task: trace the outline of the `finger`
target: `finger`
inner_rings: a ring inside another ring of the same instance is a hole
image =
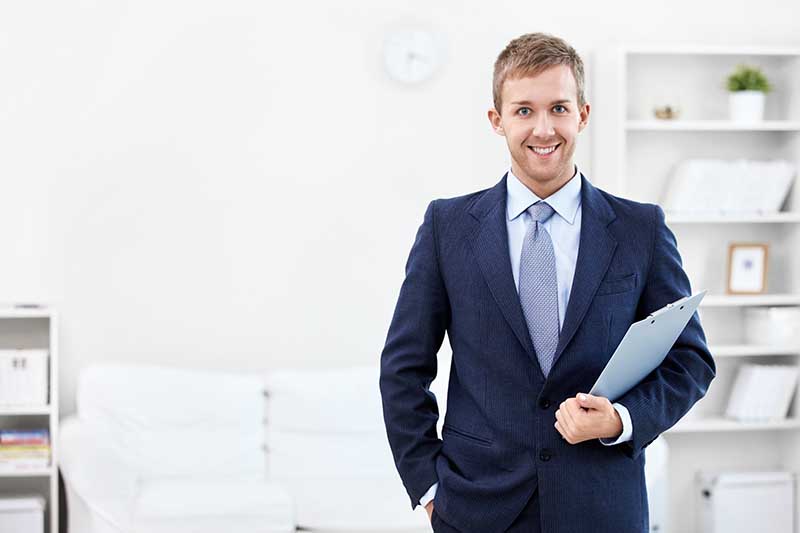
[[[562,440],[563,439],[566,439],[566,437],[564,433],[564,430],[561,428],[560,423],[559,421],[556,421],[554,426],[561,435]]]
[[[595,409],[602,410],[606,408],[610,402],[609,402],[607,398],[584,393],[580,393],[575,396],[577,401],[580,406],[589,409]]]
[[[562,426],[566,426],[567,431],[574,432],[576,429],[575,420],[570,410],[570,407],[574,408],[569,401],[562,402],[560,411],[562,416]]]
[[[568,398],[565,402],[566,410],[571,416],[573,420],[577,422],[586,412],[586,409],[582,408],[578,402],[575,398]]]

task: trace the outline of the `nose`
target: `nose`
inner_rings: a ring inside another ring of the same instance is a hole
[[[548,113],[539,113],[534,122],[534,128],[532,133],[534,137],[546,138],[548,139],[554,137],[555,132],[549,117]]]

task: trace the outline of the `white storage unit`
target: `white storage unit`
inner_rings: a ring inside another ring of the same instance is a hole
[[[600,51],[595,58],[594,127],[603,134],[593,136],[594,181],[602,188],[626,198],[663,205],[669,179],[677,165],[687,159],[711,159],[786,160],[800,168],[800,49],[779,47],[691,46],[621,46]],[[764,327],[747,321],[759,315],[755,308],[773,307],[800,308],[800,183],[797,177],[781,212],[758,214],[667,214],[667,222],[675,235],[693,290],[709,289],[699,311],[717,367],[717,376],[706,395],[689,414],[665,435],[670,445],[670,532],[683,533],[699,532],[694,522],[697,501],[693,498],[696,473],[701,470],[800,471],[800,413],[795,395],[786,420],[739,423],[723,417],[738,366],[743,363],[800,364],[800,347],[793,332],[785,332],[777,322],[763,340],[758,339]],[[731,122],[728,115],[727,75],[741,62],[760,66],[775,88],[767,95],[764,121],[747,124]],[[745,242],[769,244],[766,295],[726,295],[728,244]],[[682,114],[675,120],[658,120],[653,117],[654,106],[678,103]]]
[[[38,495],[42,500],[44,533],[58,532],[58,425],[58,320],[55,310],[42,306],[17,306],[0,304],[0,354],[12,354],[7,360],[25,360],[24,364],[18,363],[18,375],[14,380],[29,390],[17,390],[18,400],[0,405],[0,429],[48,429],[50,441],[50,460],[47,466],[14,471],[0,471],[0,493],[5,497],[16,495]],[[42,531],[42,529],[4,528],[0,520],[0,532],[11,531]],[[41,380],[46,374],[46,381],[43,392]],[[18,502],[13,505],[28,505]],[[30,503],[30,499],[20,501]]]
[[[27,495],[10,496],[0,495],[0,532],[17,533],[44,533],[44,517],[45,501],[43,497],[35,494],[25,494]]]
[[[697,522],[700,531],[707,533],[751,533],[755,531],[768,531],[772,533],[794,533],[794,520],[795,480],[793,474],[786,472],[730,472],[717,474],[703,473],[698,474],[696,495],[700,502],[697,506],[700,510]]]
[[[0,350],[0,406],[46,406],[48,399],[48,350],[34,349],[16,349],[14,350]]]

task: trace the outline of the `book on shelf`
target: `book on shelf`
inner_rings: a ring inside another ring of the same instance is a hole
[[[0,446],[14,444],[49,444],[49,430],[47,429],[22,430],[12,429],[0,429]]]
[[[786,419],[798,382],[798,365],[789,365],[745,364],[740,366],[730,394],[725,413],[726,417],[735,420],[748,422],[765,421],[777,421]]]
[[[48,429],[1,429],[0,434],[0,472],[20,472],[40,470],[46,468],[50,465],[51,451]]]

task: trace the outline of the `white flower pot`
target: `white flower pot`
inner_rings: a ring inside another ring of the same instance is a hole
[[[765,93],[761,91],[735,91],[729,93],[729,97],[730,119],[735,122],[754,122],[763,120],[765,97]]]

